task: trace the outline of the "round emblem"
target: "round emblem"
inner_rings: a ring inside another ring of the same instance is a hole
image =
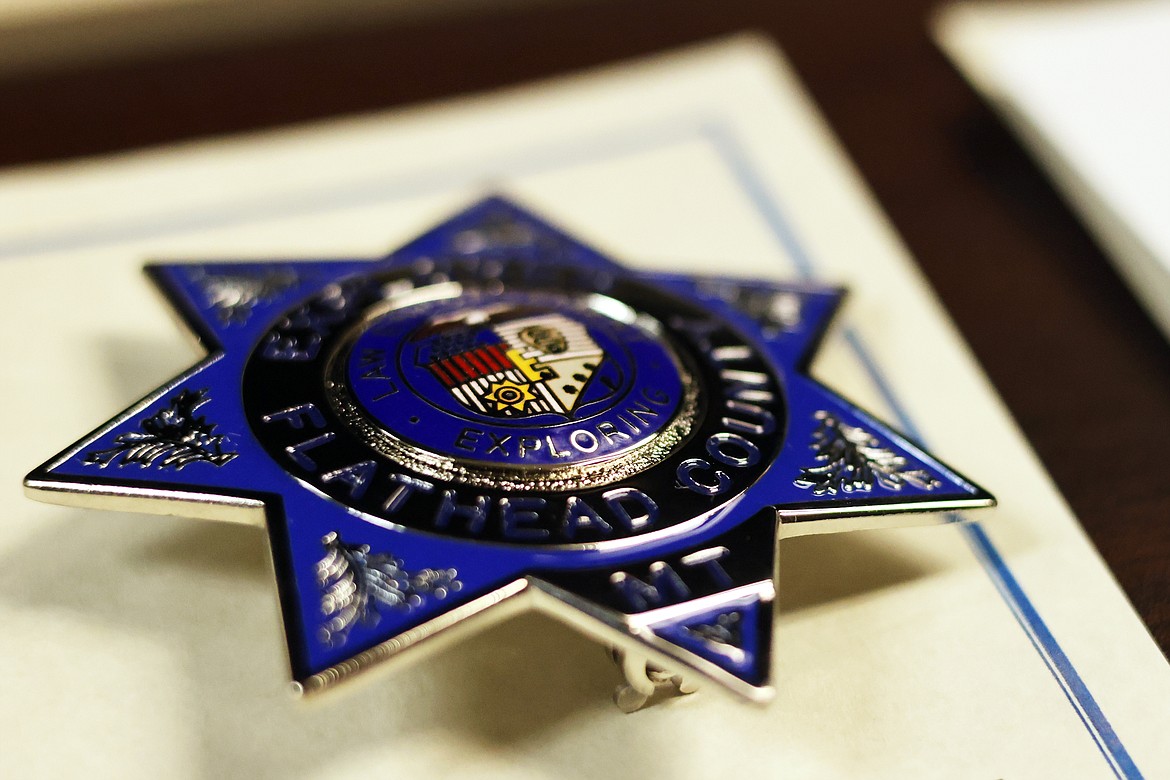
[[[690,372],[664,338],[660,322],[610,297],[597,294],[582,296],[537,291],[490,294],[447,287],[450,297],[402,295],[374,308],[336,351],[329,370],[332,403],[346,422],[376,450],[431,477],[488,487],[509,481],[543,489],[563,489],[615,481],[660,463],[691,432],[697,411],[697,388]],[[389,384],[400,391],[386,394]]]
[[[779,386],[765,360],[732,327],[691,304],[628,278],[594,272],[550,283],[535,266],[461,262],[457,267],[376,271],[333,286],[284,315],[264,337],[248,361],[243,384],[245,404],[257,438],[294,476],[371,518],[444,535],[522,544],[594,546],[690,526],[741,492],[760,476],[779,448],[784,417]],[[321,433],[307,440],[288,425],[272,425],[273,411],[306,419]],[[712,350],[736,357],[733,371],[712,358]]]

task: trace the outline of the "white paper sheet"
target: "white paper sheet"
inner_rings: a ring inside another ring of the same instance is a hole
[[[1170,670],[1040,467],[908,257],[775,50],[749,37],[566,80],[417,110],[10,173],[0,180],[0,353],[3,359],[0,558],[0,729],[4,766],[20,776],[241,776],[708,777],[1170,777]],[[240,526],[37,505],[20,495],[22,474],[190,364],[197,357],[139,272],[145,259],[372,256],[383,252],[489,191],[504,191],[630,265],[845,283],[854,293],[813,369],[818,377],[923,440],[936,454],[997,494],[1002,505],[976,524],[791,539],[782,545],[773,704],[761,709],[705,690],[626,717],[609,702],[618,675],[599,647],[542,617],[519,618],[418,664],[316,702],[296,701],[285,691],[286,663],[264,533]]]
[[[1009,122],[1080,215],[1164,333],[1170,336],[1170,191],[1170,67],[1170,4],[1162,0],[1067,0],[1063,2],[976,2],[951,5],[937,18],[936,37],[963,72]]]

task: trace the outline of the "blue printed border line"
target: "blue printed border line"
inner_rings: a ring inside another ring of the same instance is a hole
[[[1140,780],[1142,775],[1085,684],[983,528],[977,522],[960,526],[968,543],[1002,598],[1056,680],[1116,777],[1126,780]],[[800,274],[806,278],[814,276],[814,263],[796,237],[773,196],[768,191],[732,135],[720,126],[706,128],[707,134],[779,242],[792,258]],[[846,327],[844,336],[905,433],[924,445],[924,440],[909,413],[855,329]],[[960,521],[959,515],[951,515],[951,520]]]
[[[760,178],[729,127],[722,122],[705,120],[692,115],[648,126],[644,125],[601,139],[596,136],[571,143],[526,150],[486,164],[481,160],[439,171],[393,178],[354,180],[325,189],[280,195],[260,201],[223,204],[205,209],[68,228],[49,235],[31,235],[0,241],[0,259],[41,255],[264,220],[323,213],[443,191],[504,171],[515,177],[653,150],[685,141],[704,140],[709,142],[803,278],[815,277],[815,265],[794,232],[778,202]],[[1116,777],[1122,780],[1141,780],[1142,775],[1074,667],[982,527],[974,523],[960,526],[972,551],[1061,688]],[[922,443],[922,435],[855,329],[845,328],[845,338],[905,432]]]

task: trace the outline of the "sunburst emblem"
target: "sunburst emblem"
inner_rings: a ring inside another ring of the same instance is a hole
[[[522,412],[527,404],[531,401],[536,401],[536,396],[531,392],[529,383],[518,383],[508,380],[491,384],[491,391],[484,397],[496,405],[496,410],[503,410],[509,408]]]

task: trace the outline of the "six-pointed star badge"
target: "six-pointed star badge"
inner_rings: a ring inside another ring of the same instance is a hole
[[[782,536],[903,524],[905,514],[987,506],[992,496],[806,374],[811,355],[843,295],[838,289],[716,277],[697,277],[629,270],[503,199],[479,203],[387,257],[374,260],[154,265],[147,270],[208,350],[206,359],[27,477],[29,494],[53,502],[233,520],[265,526],[270,537],[294,677],[303,692],[313,693],[435,639],[531,608],[549,613],[616,649],[629,679],[620,704],[635,708],[663,681],[705,677],[756,701],[768,698],[776,542]]]

